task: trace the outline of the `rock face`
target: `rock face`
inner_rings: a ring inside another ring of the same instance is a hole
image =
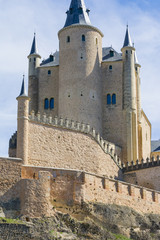
[[[141,215],[130,208],[114,205],[107,205],[95,203],[93,204],[84,204],[80,207],[73,207],[75,208],[65,206],[57,207],[55,210],[55,215],[50,218],[46,218],[30,219],[26,217],[22,217],[21,221],[17,220],[9,220],[2,218],[0,220],[0,239],[3,240],[9,239],[10,240],[27,240],[31,239],[36,240],[56,240],[60,239],[65,240],[76,240],[78,239],[83,240],[87,240],[91,239],[96,240],[114,240],[118,239],[125,240],[133,239],[138,240],[160,240],[160,215]]]

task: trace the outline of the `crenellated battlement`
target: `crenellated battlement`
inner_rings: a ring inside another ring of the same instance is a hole
[[[127,162],[126,164],[122,164],[122,168],[124,172],[128,172],[132,171],[145,169],[148,168],[160,166],[160,157],[159,154],[155,160],[155,157],[149,158],[145,159],[147,160],[142,159],[141,161],[137,160],[136,163],[132,161],[131,163]]]
[[[38,112],[35,116],[35,112],[33,111],[32,110],[29,116],[29,120],[38,123],[60,128],[67,129],[74,131],[77,131],[88,135],[92,137],[99,145],[106,154],[109,154],[116,164],[121,168],[122,164],[121,160],[116,152],[117,148],[120,153],[121,149],[121,148],[112,143],[107,141],[102,138],[100,134],[96,132],[97,131],[88,124],[83,123],[80,123],[80,122],[68,119],[69,118],[64,119],[61,117],[59,117],[55,116],[54,118],[51,116],[48,117],[45,113],[42,115]]]

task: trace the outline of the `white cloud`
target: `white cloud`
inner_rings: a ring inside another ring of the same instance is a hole
[[[17,105],[16,98],[20,91],[22,76],[24,72],[27,76],[28,66],[27,56],[29,53],[35,29],[37,33],[39,53],[46,58],[50,53],[58,49],[58,39],[57,32],[63,27],[66,18],[65,11],[69,8],[70,0],[63,0],[59,1],[53,0],[11,0],[0,0],[0,30],[1,34],[0,41],[1,48],[0,59],[0,156],[8,153],[7,147],[9,138],[16,129],[16,115]],[[121,0],[85,0],[86,4],[91,10],[90,16],[93,25],[101,29],[105,36],[103,40],[103,45],[108,46],[112,45],[119,52],[123,44],[126,24],[129,23],[130,31],[137,50],[138,59],[142,66],[141,75],[142,82],[141,86],[142,90],[142,105],[153,126],[153,138],[160,138],[160,130],[159,117],[160,113],[158,104],[160,101],[159,87],[160,88],[159,72],[160,44],[159,38],[160,34],[160,18],[157,8],[151,8],[153,4],[146,0],[141,1]]]

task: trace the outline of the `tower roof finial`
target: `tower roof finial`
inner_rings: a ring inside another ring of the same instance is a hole
[[[127,22],[126,33],[123,47],[128,47],[126,46],[132,47],[132,43],[129,31],[128,23]]]
[[[25,80],[25,75],[23,73],[23,78],[22,82],[21,91],[19,97],[22,96],[28,97],[27,96],[27,95],[25,87],[25,82],[24,78]]]
[[[80,24],[91,25],[91,23],[89,17],[89,11],[91,10],[87,9],[86,9],[85,5],[84,0],[72,0],[70,6],[69,10],[65,13],[67,13],[67,17],[66,22],[64,26],[65,27],[75,24]]]
[[[30,53],[30,55],[33,54],[38,54],[38,52],[36,40],[36,33],[34,30],[34,36],[32,45]]]

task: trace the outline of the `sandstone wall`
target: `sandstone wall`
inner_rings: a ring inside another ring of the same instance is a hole
[[[20,159],[8,158],[0,158],[0,206],[1,206],[6,217],[11,214],[12,215],[11,211],[12,212],[21,210],[20,209],[20,187],[21,187],[19,182],[21,178],[21,166],[22,162]]]
[[[62,204],[72,205],[75,204],[80,204],[84,202],[97,202],[107,204],[115,204],[123,206],[127,206],[132,208],[140,213],[149,213],[160,214],[160,192],[156,192],[152,190],[123,182],[112,179],[104,178],[96,175],[78,171],[69,171],[61,169],[44,169],[51,174],[51,178],[50,185],[51,183],[50,199],[53,205]],[[22,178],[32,178],[37,176],[38,171],[42,171],[45,170],[41,168],[23,167],[22,172]],[[33,181],[37,181],[36,179]]]
[[[39,77],[38,96],[38,109],[41,113],[45,113],[44,112],[48,115],[54,116],[58,116],[58,101],[59,83],[58,85],[59,77],[59,68],[58,66],[44,67],[43,66],[39,68]],[[51,98],[54,98],[54,109],[50,109],[50,106],[49,109],[44,109],[44,102],[45,98],[48,98],[49,102]],[[48,71],[50,71],[50,74],[48,74]],[[33,108],[32,110],[34,110]]]
[[[29,131],[28,138],[29,142],[28,153],[28,165],[39,166],[50,167],[72,169],[77,169],[82,170],[93,173],[104,175],[109,177],[118,178],[122,178],[121,172],[119,168],[110,155],[105,153],[97,142],[90,136],[86,134],[62,128],[56,127],[51,126],[43,124],[38,124],[33,122],[29,122]]]
[[[147,168],[143,169],[140,169],[136,171],[135,170],[130,172],[126,172],[124,175],[124,180],[127,182],[148,188],[153,189],[157,191],[160,191],[160,184],[159,186],[160,178],[160,166],[156,166],[154,167]]]

